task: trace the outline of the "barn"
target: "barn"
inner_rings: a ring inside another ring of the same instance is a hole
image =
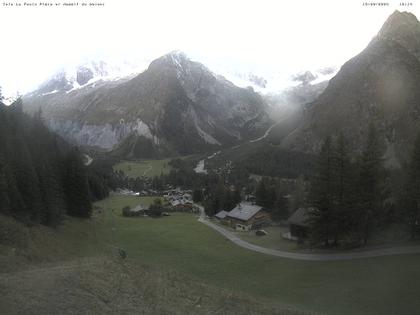
[[[313,208],[299,208],[289,217],[288,221],[291,239],[297,240],[306,238],[308,235],[308,227],[309,229],[308,217]]]

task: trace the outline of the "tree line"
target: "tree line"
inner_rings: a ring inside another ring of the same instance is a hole
[[[419,236],[420,202],[420,137],[417,139],[410,162],[402,171],[404,177],[402,194],[392,191],[391,174],[384,166],[383,159],[384,149],[375,126],[371,123],[367,136],[365,144],[360,153],[355,154],[349,150],[348,139],[341,133],[335,136],[329,136],[323,142],[316,165],[315,174],[312,178],[308,200],[308,204],[311,208],[307,222],[310,224],[310,234],[312,242],[322,244],[326,246],[335,246],[340,243],[357,245],[365,245],[374,233],[385,228],[391,223],[406,223],[410,228],[412,238]]]
[[[82,155],[77,148],[72,147],[44,126],[41,113],[31,117],[23,112],[21,99],[17,99],[11,106],[5,106],[0,100],[0,213],[13,216],[17,219],[27,223],[38,223],[52,226],[59,224],[65,214],[80,217],[89,217],[91,213],[91,200],[106,195],[105,191],[92,193],[90,188],[88,171],[84,164]],[[96,179],[92,179],[92,184]]]

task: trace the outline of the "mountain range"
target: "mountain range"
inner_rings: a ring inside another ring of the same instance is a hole
[[[145,158],[191,154],[233,147],[261,137],[268,130],[267,138],[271,144],[280,144],[284,149],[313,154],[318,152],[323,141],[329,135],[344,134],[348,140],[351,152],[357,153],[363,148],[370,124],[374,125],[379,133],[387,167],[399,167],[406,161],[415,137],[419,130],[420,106],[420,23],[412,13],[395,11],[387,20],[378,33],[363,51],[345,63],[331,80],[321,82],[313,72],[303,72],[291,77],[297,84],[281,93],[265,95],[255,92],[252,87],[240,88],[223,77],[212,72],[202,64],[191,60],[182,52],[175,51],[154,60],[144,72],[120,78],[110,78],[108,67],[105,63],[92,63],[80,67],[71,75],[65,72],[60,72],[24,98],[25,109],[31,113],[41,109],[45,121],[49,127],[68,140],[80,145],[108,151],[126,158]],[[265,78],[249,73],[241,77],[263,88],[268,83]],[[319,71],[323,75],[335,75],[335,69],[330,68]]]
[[[154,60],[145,72],[115,80],[105,80],[106,74],[103,64],[97,64],[93,67],[79,67],[75,76],[70,77],[65,73],[60,73],[41,85],[39,89],[24,97],[25,110],[35,112],[41,108],[44,119],[49,127],[65,138],[77,144],[110,151],[128,158],[146,158],[159,156],[184,155],[232,146],[262,135],[272,123],[267,113],[267,105],[261,96],[249,88],[239,88],[221,76],[214,74],[202,64],[189,60],[184,53],[176,51]]]

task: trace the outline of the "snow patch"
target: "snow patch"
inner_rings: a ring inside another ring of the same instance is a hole
[[[204,160],[200,160],[197,165],[195,169],[194,167],[194,170],[196,173],[207,174],[207,170],[205,170],[205,162]]]
[[[206,174],[208,173],[206,169],[205,168],[205,159],[201,160],[200,160],[197,165],[194,169],[195,172],[197,173]],[[222,152],[220,151],[218,151],[208,156],[206,159],[208,159],[208,160],[213,158]]]
[[[60,91],[58,90],[53,90],[53,91],[41,94],[41,96],[44,96],[54,94]]]

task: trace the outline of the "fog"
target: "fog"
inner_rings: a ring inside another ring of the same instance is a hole
[[[367,7],[362,5],[362,1],[311,0],[275,1],[262,0],[254,1],[200,1],[186,0],[180,1],[158,0],[151,1],[103,0],[105,7],[10,7],[0,6],[0,24],[2,47],[0,62],[0,85],[6,95],[17,92],[27,93],[60,68],[75,65],[87,59],[99,59],[117,63],[126,59],[144,68],[152,60],[172,50],[183,50],[190,58],[202,62],[215,72],[228,73],[253,73],[279,82],[278,87],[285,85],[292,74],[305,70],[314,70],[329,66],[338,66],[362,50],[377,32],[387,17],[396,9],[401,11],[408,10],[419,16],[419,7],[414,0],[409,8],[400,7],[399,1],[389,1],[389,7]]]

